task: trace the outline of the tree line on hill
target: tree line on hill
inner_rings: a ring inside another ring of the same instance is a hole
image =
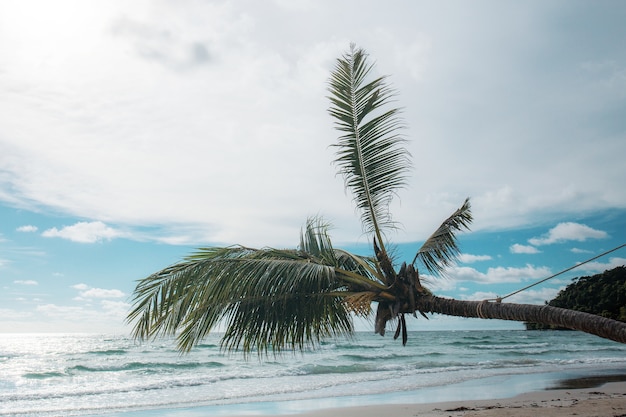
[[[576,278],[552,300],[545,304],[551,306],[585,312],[620,321],[626,322],[626,266],[620,266],[596,275]],[[565,329],[559,327],[534,323],[525,323],[527,330]]]

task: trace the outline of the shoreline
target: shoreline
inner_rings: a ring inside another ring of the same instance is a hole
[[[211,405],[200,405],[106,413],[96,417],[206,417],[211,416],[234,417],[266,416],[297,417],[329,417],[339,415],[350,417],[375,417],[391,413],[396,417],[419,417],[522,416],[536,415],[537,408],[542,408],[541,413],[546,416],[558,416],[573,415],[573,407],[577,416],[626,416],[626,369],[601,369],[595,368],[539,373],[502,375],[465,381],[444,386],[428,387],[416,391],[392,392],[381,394],[280,401],[253,401],[246,403]],[[585,414],[586,410],[594,411],[594,405],[619,410],[612,414]],[[546,414],[547,410],[551,413],[570,409],[566,414]],[[530,407],[536,410],[529,413]]]
[[[544,417],[563,417],[567,416],[588,417],[621,417],[626,416],[626,382],[610,382],[595,388],[584,388],[570,390],[564,389],[553,389],[520,394],[514,397],[500,399],[455,401],[419,404],[389,404],[321,410],[297,414],[301,417],[329,417],[339,415],[346,417],[377,417],[388,414],[399,417],[528,417],[540,415]]]

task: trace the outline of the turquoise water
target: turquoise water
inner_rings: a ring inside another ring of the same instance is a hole
[[[443,331],[439,332],[411,332],[405,348],[400,342],[367,333],[360,333],[352,340],[329,340],[316,350],[303,353],[285,353],[279,357],[270,356],[260,361],[255,355],[246,361],[241,354],[226,354],[220,351],[218,338],[212,337],[189,354],[180,356],[172,339],[140,344],[125,336],[58,334],[7,334],[0,336],[0,416],[73,416],[112,413],[145,413],[168,409],[186,409],[190,414],[195,407],[220,407],[224,410],[249,404],[267,404],[264,408],[255,406],[258,413],[277,413],[280,404],[285,405],[280,412],[289,412],[287,405],[297,399],[301,406],[319,404],[336,406],[350,402],[364,403],[369,399],[384,402],[384,398],[394,398],[409,402],[410,398],[421,395],[434,401],[435,394],[456,383],[460,391],[465,386],[477,386],[477,381],[491,381],[491,387],[497,387],[497,379],[513,375],[530,376],[549,373],[571,373],[626,372],[626,345],[575,332],[483,331]]]

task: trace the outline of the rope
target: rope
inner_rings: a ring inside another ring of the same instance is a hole
[[[549,280],[581,266],[592,261],[618,250],[624,247],[626,247],[626,243],[602,253],[583,262],[577,264],[561,271],[555,274],[523,288],[513,292],[503,297],[498,297],[494,299],[488,299],[484,301],[495,301],[499,303],[504,299],[505,299]]]

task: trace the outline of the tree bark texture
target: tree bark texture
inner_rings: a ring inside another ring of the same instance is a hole
[[[434,296],[421,296],[416,301],[416,310],[427,313],[436,313],[454,316],[488,319],[497,319],[524,322],[532,322],[568,328],[578,330],[622,343],[626,343],[626,323],[583,312],[544,305],[535,305],[478,301],[465,301],[441,298]]]

